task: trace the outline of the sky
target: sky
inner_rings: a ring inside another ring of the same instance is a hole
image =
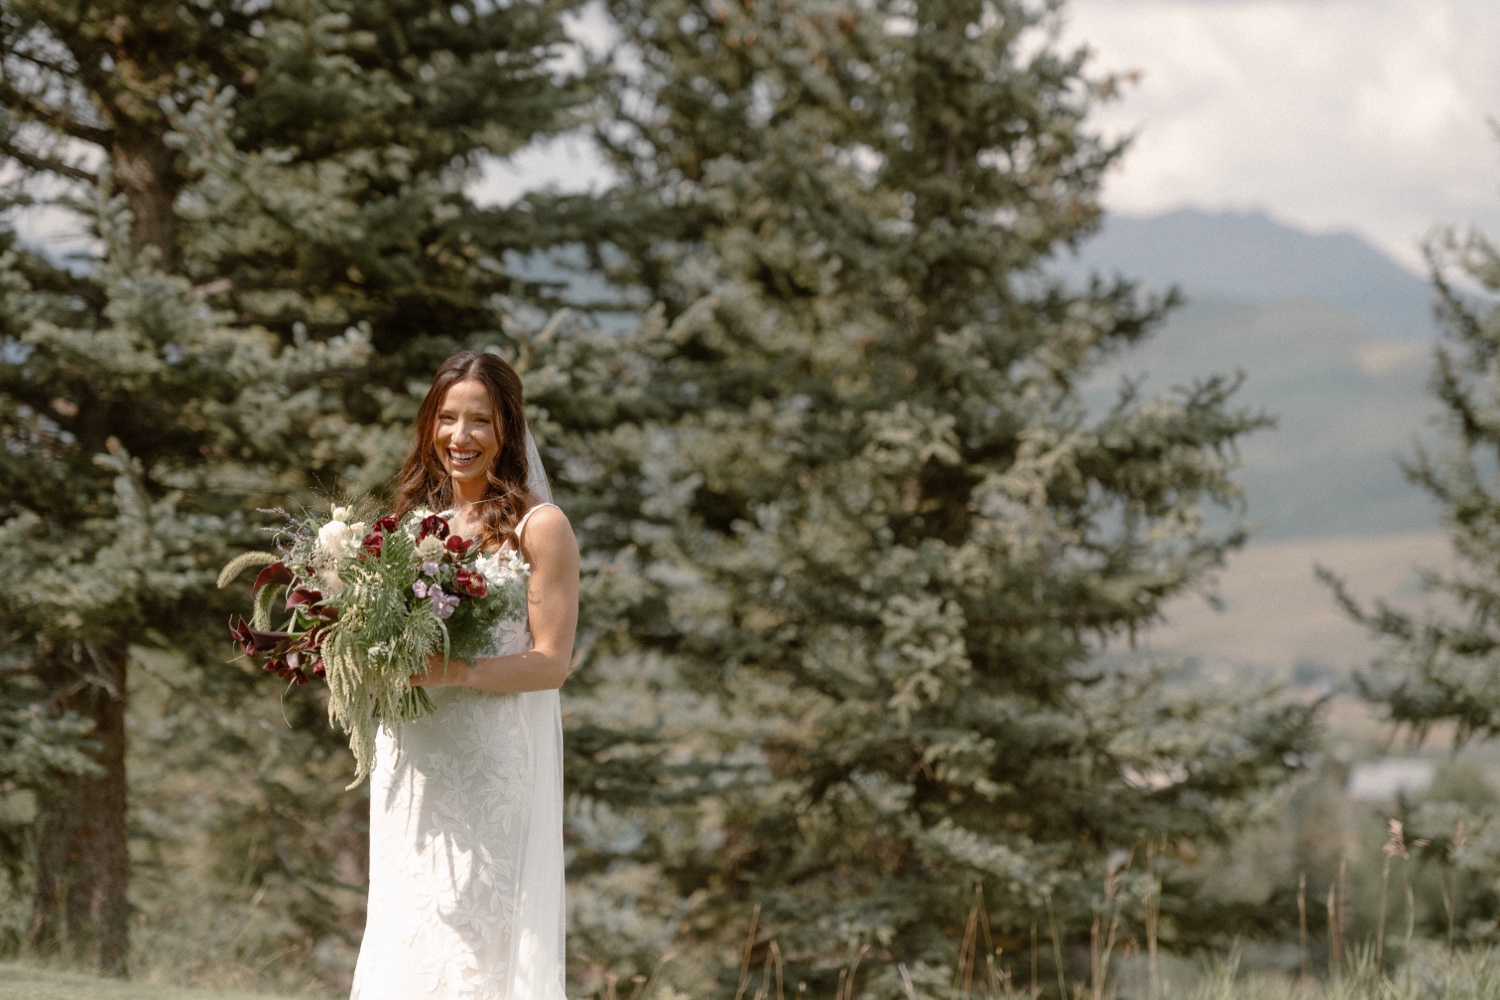
[[[1069,0],[1062,44],[1092,48],[1097,69],[1139,70],[1141,81],[1094,120],[1106,132],[1136,136],[1132,150],[1105,185],[1104,203],[1111,211],[1141,215],[1183,208],[1267,212],[1278,220],[1311,232],[1353,231],[1419,272],[1421,239],[1437,225],[1478,226],[1500,239],[1500,144],[1490,122],[1500,117],[1500,0]],[[568,191],[606,186],[608,171],[585,141],[566,137],[489,166],[469,190],[482,201],[507,203],[525,189],[549,183]],[[39,244],[60,248],[78,241],[77,221],[44,211],[22,221],[23,231]],[[574,38],[597,48],[610,32],[597,4],[571,27]]]
[[[1500,111],[1500,0],[1072,0],[1066,15],[1065,45],[1088,44],[1100,69],[1140,70],[1140,83],[1095,119],[1107,132],[1135,134],[1133,150],[1105,187],[1105,206],[1114,211],[1145,215],[1188,206],[1213,210],[1258,210],[1310,232],[1354,231],[1402,262],[1421,271],[1420,241],[1436,225],[1480,226],[1500,238],[1500,146],[1489,123]],[[607,175],[584,143],[567,139],[489,168],[473,191],[485,200],[508,201],[524,188],[553,179],[565,190],[599,186]],[[597,41],[605,30],[593,16],[576,28],[576,37]]]
[[[1137,143],[1105,189],[1105,204],[1112,210],[1143,215],[1188,206],[1216,210],[1260,209],[1310,232],[1353,230],[1406,264],[1420,266],[1419,241],[1436,225],[1481,226],[1500,239],[1500,145],[1489,122],[1500,115],[1500,3],[1496,0],[1073,0],[1065,38],[1094,48],[1100,68],[1141,70],[1141,83],[1097,119],[1107,130],[1133,132]]]

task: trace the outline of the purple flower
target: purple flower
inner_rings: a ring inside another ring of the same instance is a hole
[[[421,572],[428,576],[437,576],[441,565],[435,561],[425,561],[421,563]]]
[[[424,581],[418,580],[412,585],[412,589],[415,595],[419,598],[424,598],[428,596],[428,586]]]
[[[461,599],[456,595],[448,595],[437,584],[427,587],[427,593],[432,601],[434,614],[440,619],[445,619],[451,616]]]

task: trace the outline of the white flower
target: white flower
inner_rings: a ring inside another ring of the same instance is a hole
[[[476,559],[475,568],[484,578],[489,585],[499,587],[512,580],[524,577],[529,574],[530,568],[515,550],[503,555],[499,553],[481,555]]]
[[[423,562],[434,562],[440,560],[444,552],[444,542],[434,535],[428,535],[417,545],[417,551]]]
[[[342,520],[334,519],[323,525],[318,531],[317,548],[319,552],[336,559],[345,558],[352,540],[350,526]]]
[[[476,558],[475,567],[489,585],[498,585],[504,581],[500,575],[499,562],[499,555],[483,554]]]
[[[329,597],[336,597],[344,590],[344,585],[336,569],[331,567],[317,574],[322,586],[323,593]]]
[[[345,506],[333,506],[331,513],[331,520],[347,522],[352,513],[352,508]]]

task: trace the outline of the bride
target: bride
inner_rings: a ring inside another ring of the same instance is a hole
[[[503,621],[496,629],[493,655],[446,664],[434,656],[412,682],[428,689],[437,710],[405,727],[399,756],[391,733],[382,726],[371,784],[370,879],[367,921],[350,1000],[564,1000],[564,892],[559,688],[569,672],[577,616],[579,555],[569,520],[550,500],[550,489],[524,415],[522,385],[513,368],[494,355],[463,351],[441,364],[416,418],[416,440],[397,481],[397,516],[419,508],[453,510],[452,529],[492,550],[518,549],[530,568],[526,619]]]

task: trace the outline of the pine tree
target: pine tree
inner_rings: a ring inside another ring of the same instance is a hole
[[[1409,479],[1427,491],[1440,505],[1456,558],[1454,569],[1425,571],[1424,587],[1439,600],[1425,612],[1411,613],[1382,600],[1367,608],[1350,588],[1326,569],[1319,570],[1347,611],[1379,640],[1380,651],[1370,669],[1357,679],[1363,695],[1386,710],[1391,721],[1422,738],[1437,725],[1453,724],[1456,745],[1500,735],[1500,690],[1496,690],[1493,656],[1500,644],[1494,609],[1500,606],[1500,547],[1495,528],[1500,521],[1500,487],[1492,466],[1500,440],[1500,411],[1495,387],[1500,376],[1500,316],[1490,296],[1500,290],[1499,254],[1487,237],[1477,232],[1462,237],[1451,231],[1429,243],[1428,252],[1442,336],[1434,352],[1432,391],[1444,408],[1443,433],[1448,447],[1436,451],[1423,443],[1403,466]],[[1464,290],[1464,283],[1483,290],[1479,296]]]
[[[1147,334],[1167,306],[1121,282],[1069,289],[1045,268],[1096,225],[1099,179],[1123,151],[1088,130],[1087,112],[1114,84],[1047,40],[1056,4],[941,0],[863,5],[720,0],[630,0],[609,5],[638,73],[617,88],[600,140],[624,181],[601,200],[576,199],[569,213],[616,285],[659,304],[658,320],[621,339],[616,357],[579,355],[541,404],[570,436],[560,476],[594,567],[584,599],[586,664],[570,685],[575,881],[592,893],[574,928],[574,946],[594,962],[643,961],[673,933],[726,945],[744,934],[752,905],[808,979],[833,976],[828,960],[862,941],[912,964],[923,987],[939,990],[976,883],[985,885],[991,923],[1010,951],[1054,910],[1066,931],[1086,927],[1122,854],[1150,843],[1180,847],[1223,839],[1310,748],[1311,712],[1243,692],[1210,702],[1164,686],[1159,671],[1110,670],[1098,658],[1158,622],[1163,602],[1196,586],[1244,536],[1208,526],[1206,506],[1236,508],[1235,443],[1263,420],[1232,405],[1233,380],[1214,376],[1151,398],[1129,383],[1102,413],[1086,406],[1081,391],[1098,366]],[[1186,913],[1192,887],[1176,878],[1169,912]]]
[[[45,688],[41,705],[88,720],[95,767],[74,767],[44,784],[35,840],[33,939],[39,946],[62,940],[109,972],[124,971],[128,876],[125,763],[127,667],[138,646],[193,646],[225,610],[217,601],[200,607],[221,562],[249,533],[242,511],[246,483],[274,479],[279,465],[318,439],[313,420],[336,407],[336,372],[361,364],[369,349],[362,334],[284,347],[264,330],[231,326],[201,305],[184,279],[159,272],[152,257],[134,254],[129,247],[132,220],[122,200],[105,202],[100,217],[107,250],[83,295],[37,287],[7,258],[3,304],[9,354],[0,385],[5,434],[4,477],[16,487],[5,498],[0,609],[13,660],[21,658]],[[252,424],[269,410],[279,419],[252,444],[235,437],[230,415]],[[302,405],[277,409],[300,392]]]
[[[1441,404],[1438,441],[1422,441],[1401,465],[1407,477],[1436,500],[1452,550],[1446,567],[1423,569],[1421,579],[1426,598],[1419,610],[1380,598],[1368,603],[1358,592],[1360,580],[1346,581],[1324,566],[1318,572],[1349,616],[1368,630],[1378,649],[1370,665],[1354,677],[1358,692],[1417,745],[1435,731],[1451,733],[1453,749],[1500,736],[1500,689],[1496,683],[1495,657],[1500,641],[1495,611],[1500,605],[1500,487],[1494,460],[1500,447],[1500,317],[1494,296],[1500,291],[1500,254],[1486,234],[1448,229],[1430,240],[1426,248],[1441,334],[1433,350],[1430,390]],[[1442,919],[1432,921],[1431,932],[1460,940],[1486,940],[1500,897],[1494,875],[1500,868],[1500,852],[1490,832],[1496,809],[1486,781],[1464,787],[1462,767],[1401,810],[1407,842],[1428,842],[1423,856],[1440,864]]]
[[[62,939],[109,971],[124,970],[127,872],[125,772],[127,665],[163,655],[199,669],[180,690],[233,706],[255,680],[223,667],[225,598],[207,593],[216,561],[235,546],[258,546],[253,509],[313,498],[312,487],[368,490],[389,476],[414,405],[407,380],[462,342],[503,340],[495,295],[547,296],[506,271],[505,251],[528,248],[545,219],[475,207],[462,192],[483,154],[506,155],[539,134],[569,126],[582,91],[548,64],[562,41],[563,2],[506,6],[412,0],[138,2],[93,4],[30,0],[0,10],[0,154],[21,171],[17,190],[84,212],[85,225],[97,225],[102,255],[70,270],[28,253],[7,258],[6,338],[0,373],[5,452],[3,617],[10,665],[37,675],[47,710],[87,720],[95,766],[52,776],[37,824],[33,940],[42,947]],[[250,774],[257,794],[228,800],[221,824],[237,834],[281,821],[272,839],[300,825],[300,838],[259,856],[299,892],[316,892],[319,879],[295,866],[326,856],[326,821],[349,818],[348,805],[297,800],[307,790],[271,764],[296,751],[327,768],[336,740],[300,737],[263,750]],[[170,705],[163,730],[247,752],[254,727],[214,732],[202,703]],[[306,695],[290,709],[303,722],[317,717],[318,704]],[[94,210],[99,190],[124,198]],[[19,711],[33,694],[7,688]],[[327,910],[301,918],[327,924]]]

